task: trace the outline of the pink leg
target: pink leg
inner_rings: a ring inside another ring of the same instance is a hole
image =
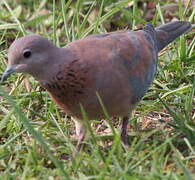
[[[86,133],[86,128],[84,122],[79,120],[74,120],[76,129],[76,134],[78,139],[77,146],[76,147],[77,151],[81,151],[80,150],[82,147],[82,142],[84,141]]]

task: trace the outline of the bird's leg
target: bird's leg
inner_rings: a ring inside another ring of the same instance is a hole
[[[121,134],[121,139],[125,146],[129,146],[128,138],[127,129],[129,117],[128,116],[124,116],[126,117],[123,117],[122,121]]]
[[[79,120],[74,120],[76,129],[76,134],[78,139],[76,148],[78,152],[79,150],[80,152],[80,150],[82,146],[82,142],[84,141],[86,133],[86,127],[84,122]]]

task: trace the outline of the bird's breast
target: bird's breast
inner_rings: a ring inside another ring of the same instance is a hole
[[[57,72],[53,73],[53,76],[47,81],[43,83],[42,84],[44,88],[48,91],[54,100],[58,105],[64,109],[64,111],[71,115],[80,111],[79,104],[79,103],[87,94],[87,83],[89,83],[90,79],[87,75],[89,71],[88,67],[86,66],[81,65],[77,59],[74,59],[69,65],[63,66],[59,66]]]

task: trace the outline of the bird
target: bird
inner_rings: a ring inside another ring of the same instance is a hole
[[[19,38],[14,41],[9,48],[8,53],[8,63],[7,68],[3,74],[1,80],[3,83],[12,73],[25,73],[29,74],[39,81],[42,87],[48,91],[54,101],[62,108],[65,113],[73,118],[75,124],[76,134],[78,138],[77,147],[79,151],[87,133],[87,128],[86,124],[92,120],[100,119],[104,118],[104,112],[98,96],[100,97],[109,116],[110,117],[121,117],[122,121],[121,132],[120,136],[122,141],[125,145],[129,144],[127,129],[132,111],[143,97],[154,79],[157,67],[158,52],[181,35],[189,31],[192,27],[191,23],[186,21],[175,21],[155,27],[150,23],[139,30],[134,30],[118,31],[101,34],[90,35],[78,40],[72,42],[63,47],[58,47],[46,38],[39,35],[33,34],[27,35]],[[88,116],[87,120],[83,118],[82,107]]]

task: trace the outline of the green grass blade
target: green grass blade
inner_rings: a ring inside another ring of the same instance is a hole
[[[10,96],[6,94],[2,88],[0,88],[0,91],[6,99],[12,106],[14,108],[15,112],[18,116],[25,127],[33,136],[40,144],[44,149],[47,153],[50,158],[59,169],[62,175],[68,179],[70,179],[68,175],[65,171],[63,166],[62,166],[61,162],[56,159],[53,155],[48,146],[46,142],[41,135],[41,134],[34,130],[33,126],[32,126],[24,115],[20,110],[20,109],[14,102]]]

